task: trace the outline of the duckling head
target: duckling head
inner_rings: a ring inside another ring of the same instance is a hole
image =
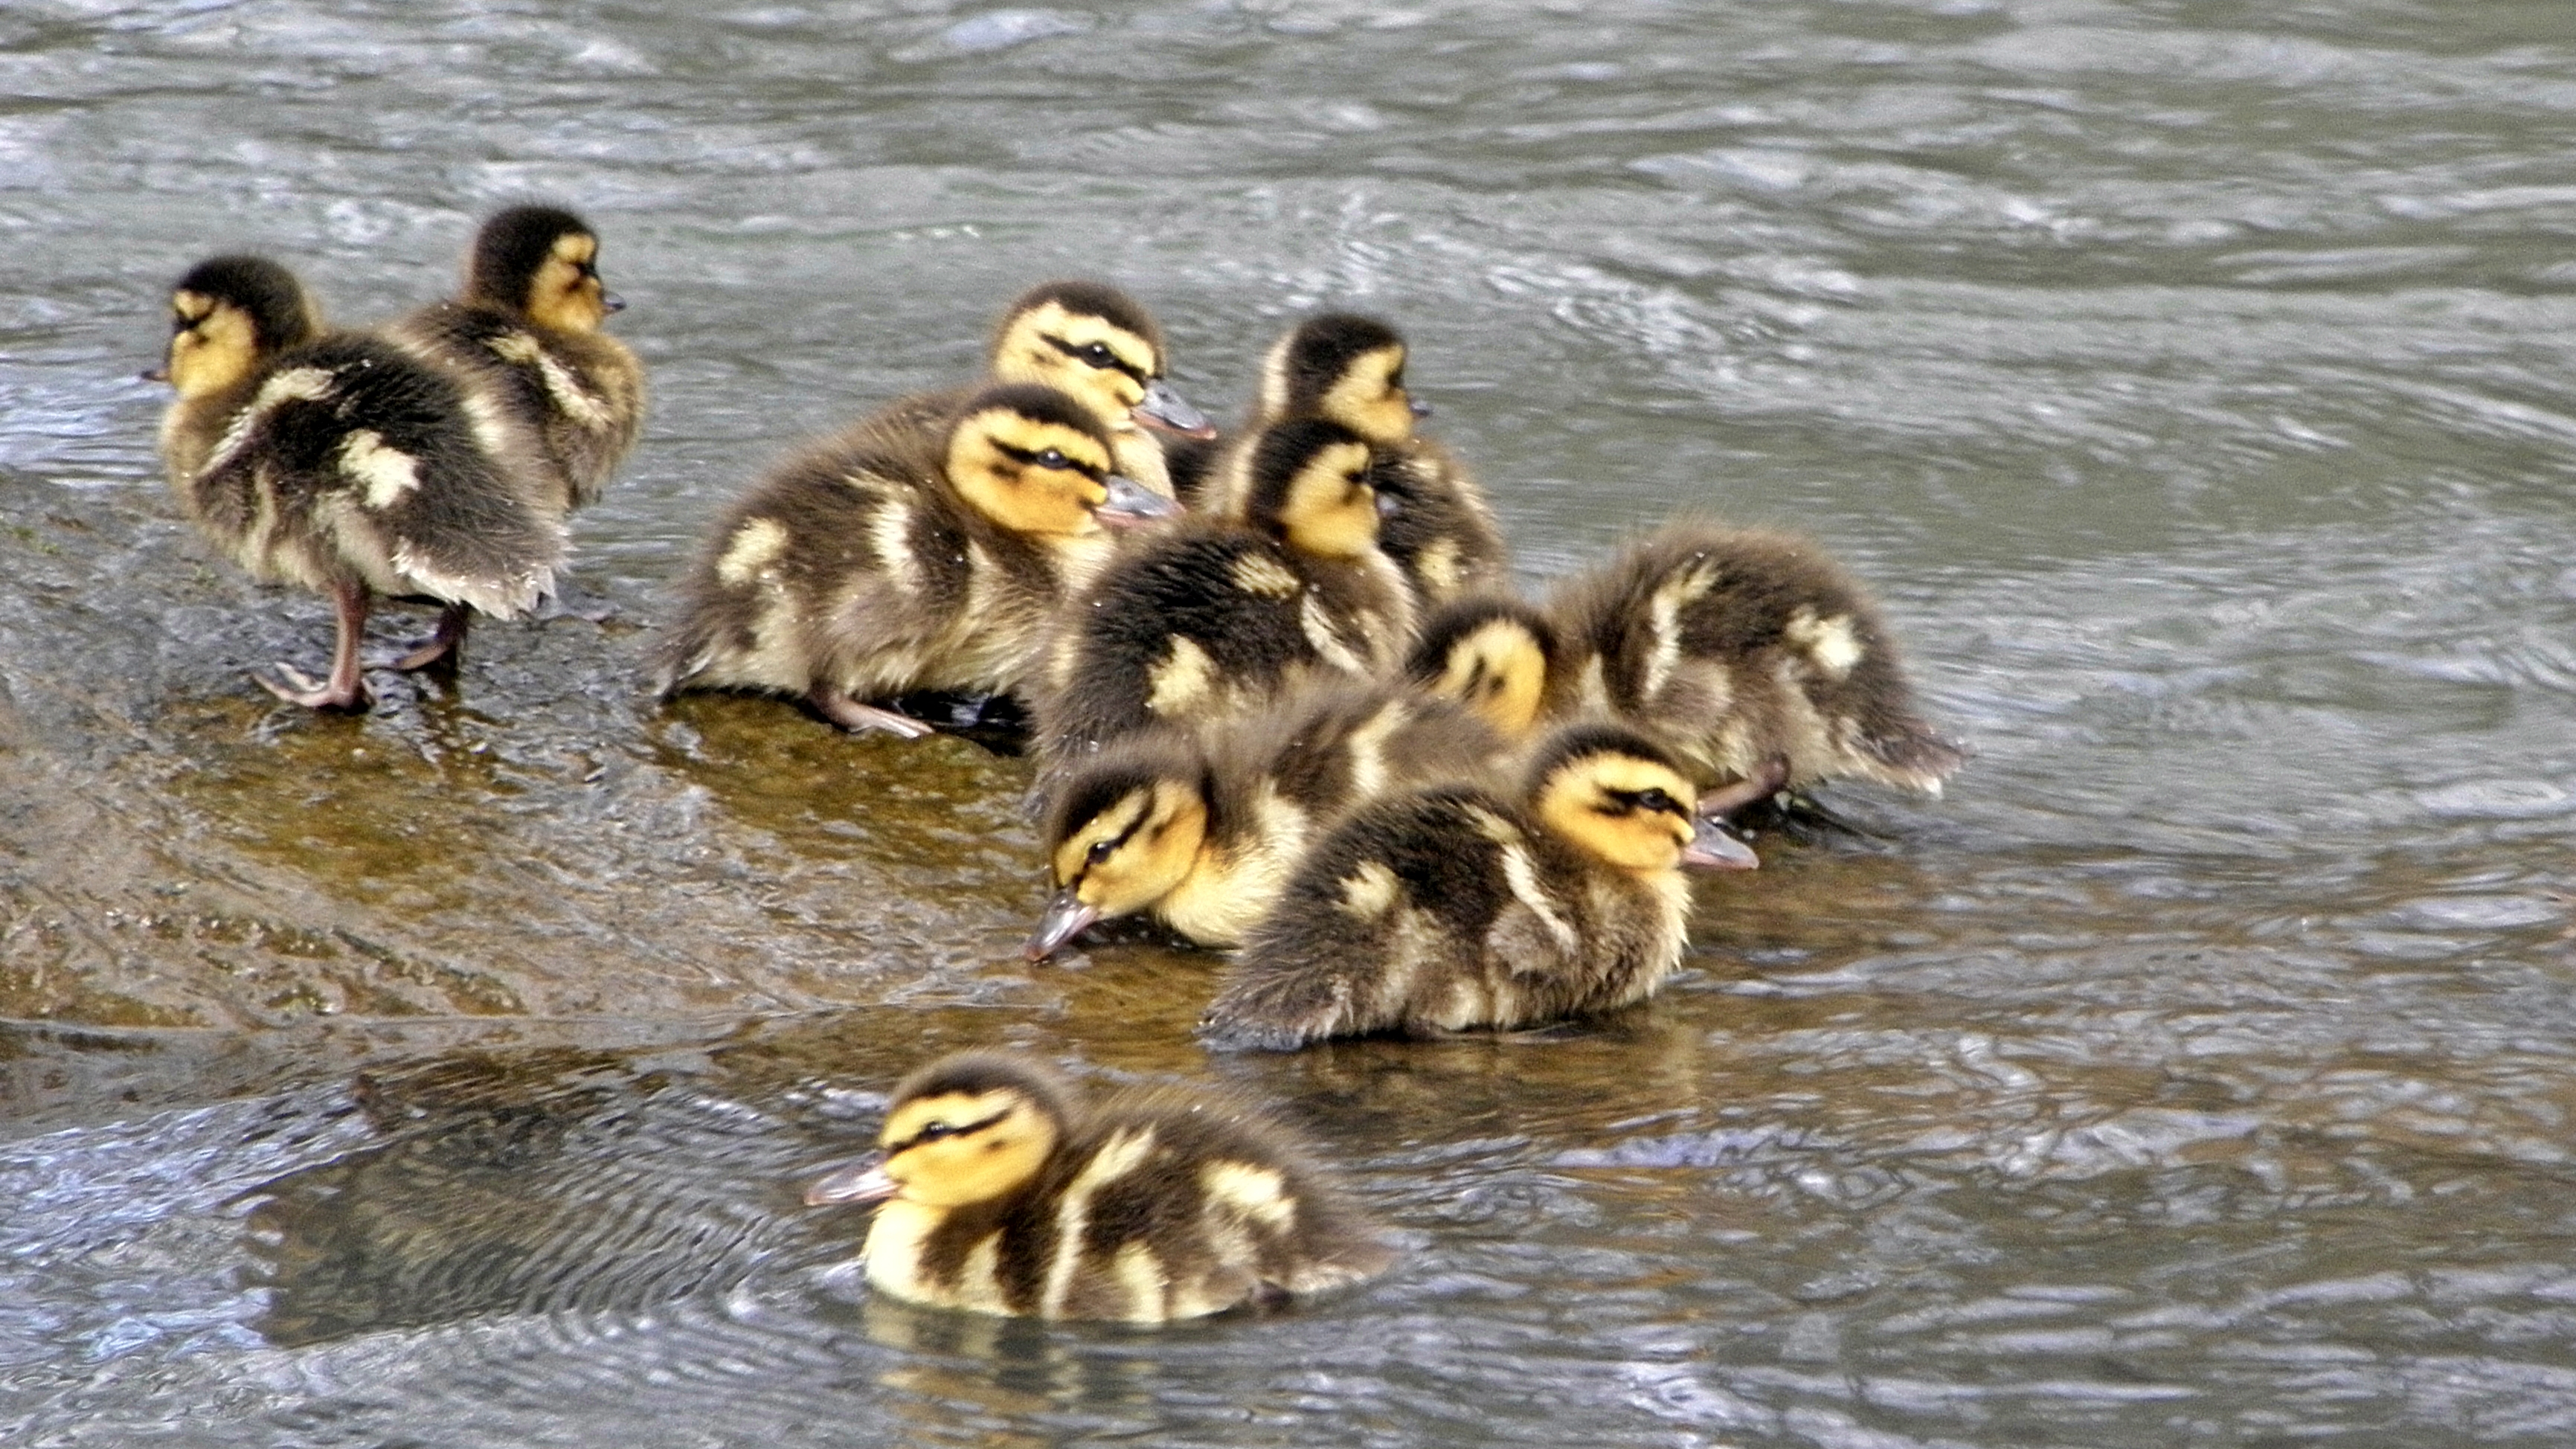
[[[1247,447],[1242,515],[1249,526],[1301,553],[1328,558],[1359,558],[1377,547],[1381,508],[1380,496],[1370,482],[1371,453],[1367,441],[1349,428],[1321,418],[1307,417],[1274,422],[1263,429]]]
[[[1441,608],[1425,621],[1406,669],[1408,680],[1425,692],[1458,700],[1509,741],[1525,740],[1536,726],[1550,676],[1561,658],[1556,630],[1541,611],[1517,599],[1493,596],[1463,598]]]
[[[580,217],[568,210],[546,206],[522,206],[498,212],[481,226],[468,260],[465,293],[467,301],[496,307],[539,325],[574,332],[591,332],[625,303],[605,289],[597,268],[598,237]]]
[[[1005,1197],[1034,1179],[1067,1131],[1074,1100],[1070,1088],[1050,1071],[999,1053],[969,1052],[947,1056],[912,1074],[896,1087],[879,1139],[880,1154],[814,1182],[804,1193],[807,1205],[876,1202],[890,1197],[934,1209],[953,1209]]]
[[[1211,786],[1203,758],[1177,737],[1146,736],[1121,742],[1088,764],[1065,785],[1048,820],[1046,838],[1056,892],[1024,951],[1029,960],[1043,959],[1093,923],[1143,910],[1179,887],[1193,869],[1208,833]]]
[[[1088,281],[1068,280],[1040,284],[1015,302],[998,327],[990,356],[990,373],[999,380],[1052,386],[1075,396],[1117,432],[1132,431],[1138,422],[1197,437],[1214,437],[1214,427],[1164,381],[1165,347],[1160,327],[1139,303],[1113,287]]]
[[[144,376],[170,382],[182,400],[210,394],[243,380],[264,358],[313,338],[322,328],[317,310],[293,274],[278,263],[256,256],[230,255],[199,262],[174,286],[171,298],[172,332],[164,367]]]
[[[1023,384],[990,388],[967,402],[951,425],[944,455],[950,485],[964,501],[1003,527],[1025,534],[1077,537],[1097,532],[1105,524],[1115,526],[1173,514],[1177,507],[1114,472],[1110,440],[1093,414],[1073,398],[1053,388]]]
[[[1676,759],[1640,734],[1616,725],[1584,724],[1558,731],[1539,748],[1528,775],[1528,794],[1535,813],[1552,832],[1605,863],[1636,874],[1661,874],[1680,866],[1699,831],[1694,816],[1697,793]]]
[[[1340,423],[1378,447],[1395,447],[1412,439],[1415,422],[1430,410],[1412,400],[1403,382],[1407,351],[1403,337],[1384,322],[1352,314],[1328,314],[1306,320],[1276,343],[1266,358],[1255,410],[1258,417],[1319,416]]]

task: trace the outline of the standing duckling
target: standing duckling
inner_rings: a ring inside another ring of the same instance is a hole
[[[391,339],[431,361],[458,369],[491,389],[495,397],[541,438],[554,481],[546,501],[562,513],[594,503],[637,438],[646,397],[641,363],[621,341],[601,330],[604,319],[625,305],[605,288],[597,266],[599,238],[577,214],[551,206],[523,206],[500,211],[482,225],[467,260],[463,291],[457,298],[420,309],[386,329]]]
[[[1175,497],[1162,433],[1188,438],[1213,437],[1214,428],[1164,380],[1167,355],[1161,327],[1143,306],[1115,287],[1080,279],[1043,282],[1016,300],[997,325],[988,356],[988,382],[1040,384],[1061,390],[1090,408],[1112,439],[1119,472],[1166,500]],[[913,395],[888,407],[885,417],[935,421],[949,414],[973,391],[969,388]]]
[[[1695,793],[1676,759],[1634,731],[1597,723],[1562,730],[1540,746],[1517,801],[1471,785],[1446,786],[1382,800],[1355,813],[1311,851],[1270,913],[1254,928],[1201,1023],[1201,1037],[1217,1048],[1293,1049],[1319,1039],[1387,1032],[1427,1035],[1478,1027],[1515,1028],[1608,1010],[1653,994],[1681,959],[1690,899],[1682,865],[1751,866],[1751,852],[1693,820]]]
[[[1462,595],[1509,588],[1509,553],[1484,493],[1454,453],[1416,432],[1416,422],[1430,411],[1411,397],[1404,380],[1408,346],[1395,328],[1374,319],[1350,314],[1329,314],[1309,319],[1287,333],[1268,353],[1253,411],[1256,424],[1294,417],[1323,417],[1365,438],[1372,450],[1371,481],[1385,505],[1379,545],[1401,568],[1425,608]],[[1212,492],[1227,508],[1240,504],[1242,479],[1240,455],[1219,465]]]
[[[880,1137],[881,1157],[821,1178],[804,1195],[808,1205],[880,1203],[861,1250],[868,1281],[881,1292],[917,1303],[997,1315],[1160,1323],[1338,1289],[1380,1274],[1394,1260],[1378,1229],[1288,1134],[1233,1100],[1166,1088],[1128,1089],[1091,1107],[1057,1074],[1007,1055],[968,1051],[918,1070],[896,1087]]]
[[[1369,448],[1360,437],[1328,421],[1301,418],[1272,425],[1250,442],[1244,522],[1187,521],[1140,540],[1068,612],[1050,649],[1048,690],[1037,705],[1037,739],[1052,772],[1121,734],[1157,724],[1193,724],[1248,715],[1312,678],[1386,676],[1401,658],[1413,625],[1410,590],[1375,542],[1380,510],[1369,477]]]
[[[823,717],[852,731],[884,730],[912,738],[931,732],[928,724],[867,702],[914,690],[1009,691],[1023,685],[1048,620],[1111,556],[1105,525],[1167,515],[1173,507],[1113,472],[1111,440],[1088,409],[1055,389],[1011,384],[976,394],[934,439],[907,420],[868,422],[789,459],[725,514],[686,582],[680,615],[662,651],[657,690],[664,699],[684,688],[744,688],[804,697]]]
[[[369,701],[358,657],[373,596],[429,596],[447,605],[437,638],[395,664],[410,670],[454,654],[462,644],[468,609],[506,618],[526,613],[550,590],[566,548],[561,523],[535,504],[534,440],[452,377],[373,335],[323,331],[316,310],[291,272],[264,258],[226,255],[197,264],[173,288],[173,331],[163,376],[177,393],[161,424],[160,446],[174,490],[192,521],[257,579],[302,584],[332,597],[337,613],[337,641],[329,677],[319,682],[286,664],[257,682],[283,700],[313,708],[360,709]]]
[[[1391,791],[1481,774],[1497,765],[1508,747],[1499,735],[1457,705],[1390,687],[1321,687],[1266,718],[1196,736],[1171,728],[1138,732],[1075,766],[1057,789],[1045,829],[1045,846],[1057,890],[1026,950],[1040,960],[1097,921],[1146,912],[1200,945],[1232,947],[1276,899],[1310,842],[1356,806]]]

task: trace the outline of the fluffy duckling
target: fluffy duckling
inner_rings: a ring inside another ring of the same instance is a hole
[[[548,501],[563,512],[593,503],[637,437],[645,401],[643,369],[631,350],[600,327],[624,302],[606,290],[597,267],[599,237],[578,215],[561,208],[525,205],[498,212],[482,225],[468,257],[462,294],[412,313],[387,329],[390,338],[430,361],[459,369],[491,389],[494,396],[540,437],[555,480]]]
[[[1137,541],[1067,615],[1050,650],[1050,683],[1037,708],[1038,741],[1052,771],[1121,734],[1156,724],[1191,724],[1246,715],[1310,678],[1384,676],[1400,661],[1413,627],[1411,590],[1375,542],[1379,511],[1364,439],[1321,419],[1293,419],[1269,426],[1249,443],[1243,522],[1189,521]]]
[[[1171,728],[1138,732],[1074,767],[1056,791],[1044,832],[1056,892],[1026,950],[1031,960],[1045,957],[1095,922],[1144,911],[1201,946],[1234,946],[1275,900],[1310,842],[1353,807],[1391,791],[1482,774],[1498,764],[1508,747],[1499,735],[1459,705],[1391,687],[1351,685],[1318,688],[1275,715],[1197,736]]]
[[[1214,437],[1214,428],[1164,380],[1167,355],[1161,327],[1143,306],[1115,287],[1080,279],[1043,282],[1016,300],[997,325],[988,356],[989,382],[1047,385],[1071,395],[1093,411],[1113,440],[1119,472],[1166,499],[1175,497],[1161,433],[1187,438]],[[935,420],[951,413],[973,390],[969,388],[914,395],[891,406],[888,416]]]
[[[1053,388],[1010,384],[978,393],[935,435],[898,418],[873,420],[796,455],[758,484],[723,517],[684,586],[683,609],[662,651],[657,689],[664,699],[684,688],[744,688],[804,697],[824,717],[852,731],[877,729],[917,738],[931,726],[870,702],[912,690],[1007,691],[1021,686],[1051,615],[1107,563],[1112,547],[1103,526],[1169,514],[1173,507],[1114,472],[1111,439],[1088,408]]]
[[[560,522],[533,503],[535,441],[450,375],[369,334],[323,331],[316,309],[290,271],[262,257],[224,256],[201,262],[176,283],[167,367],[147,376],[166,379],[177,393],[161,424],[160,446],[174,490],[194,523],[257,579],[302,584],[334,599],[338,633],[332,668],[323,682],[283,664],[257,681],[282,700],[314,708],[361,709],[370,701],[358,663],[364,624],[375,595],[430,597],[446,605],[437,638],[395,665],[410,670],[453,655],[462,644],[469,610],[515,618],[549,592],[566,547]]]
[[[1287,1133],[1233,1100],[1168,1088],[1128,1089],[1092,1106],[1058,1075],[1008,1055],[968,1051],[918,1069],[895,1089],[876,1158],[819,1179],[804,1194],[808,1205],[881,1202],[861,1249],[867,1279],[881,1293],[929,1305],[998,1315],[1159,1323],[1337,1289],[1380,1274],[1394,1260],[1377,1227]]]
[[[1445,786],[1382,800],[1355,813],[1311,851],[1270,913],[1255,926],[1201,1023],[1201,1035],[1215,1048],[1293,1049],[1319,1039],[1387,1032],[1425,1035],[1476,1027],[1522,1027],[1615,1008],[1650,996],[1680,960],[1690,901],[1681,865],[1751,866],[1752,852],[1694,819],[1695,792],[1678,760],[1633,730],[1593,723],[1561,730],[1538,749],[1517,801],[1471,785]]]
[[[1329,313],[1304,321],[1275,344],[1266,358],[1253,412],[1257,424],[1304,415],[1329,419],[1362,436],[1372,448],[1372,481],[1385,507],[1379,546],[1395,560],[1427,607],[1466,594],[1509,588],[1508,550],[1483,492],[1453,453],[1416,432],[1416,422],[1430,411],[1411,397],[1404,382],[1408,346],[1397,330],[1373,318]],[[1221,464],[1213,492],[1230,507],[1242,498],[1240,462]]]
[[[1557,586],[1542,609],[1504,598],[1459,601],[1426,620],[1407,669],[1418,686],[1465,701],[1505,734],[1526,739],[1540,727],[1587,712],[1605,713],[1665,741],[1705,791],[1703,808],[1725,810],[1788,788],[1853,777],[1935,796],[1966,755],[1937,736],[1915,711],[1910,687],[1878,611],[1860,588],[1809,542],[1789,535],[1688,524],[1669,527]]]

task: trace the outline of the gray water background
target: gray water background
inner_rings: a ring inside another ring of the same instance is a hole
[[[2568,391],[2576,309],[2576,11],[2557,0],[1424,5],[1202,3],[1014,11],[953,4],[19,3],[0,13],[0,1284],[0,1441],[30,1445],[1044,1444],[2561,1445],[2576,1437],[2575,589]],[[642,656],[703,520],[785,446],[902,392],[971,373],[992,313],[1027,283],[1065,273],[1114,279],[1164,319],[1183,391],[1221,415],[1241,405],[1261,348],[1305,310],[1357,307],[1402,325],[1436,430],[1485,477],[1532,584],[1661,519],[1692,512],[1809,531],[1879,592],[1934,716],[1979,751],[1943,802],[1841,795],[1885,840],[1768,841],[1763,872],[1701,885],[1689,975],[1645,1011],[1555,1040],[1350,1045],[1288,1058],[1210,1061],[1186,1037],[1214,963],[1136,942],[1033,970],[1013,954],[1042,896],[1019,763],[960,742],[847,739],[772,701],[642,698]],[[383,703],[357,720],[279,707],[245,671],[328,647],[320,600],[251,586],[178,520],[151,453],[167,284],[198,255],[253,246],[292,261],[340,321],[371,322],[446,291],[476,217],[536,197],[587,211],[656,395],[643,446],[578,533],[574,591],[608,615],[481,629],[454,683],[374,676]],[[1387,1280],[1283,1317],[1151,1333],[968,1323],[876,1302],[842,1268],[860,1223],[796,1205],[801,1176],[865,1139],[892,1078],[937,1049],[999,1042],[1098,1078],[1230,1082],[1321,1138],[1409,1248]]]

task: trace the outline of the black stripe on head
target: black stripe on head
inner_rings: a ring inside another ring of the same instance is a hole
[[[1034,421],[1057,424],[1082,433],[1096,440],[1105,452],[1114,457],[1114,445],[1091,411],[1062,391],[1039,384],[1006,384],[979,391],[962,406],[956,416],[959,422],[987,410],[1006,409]]]
[[[199,262],[175,284],[173,291],[194,292],[240,309],[251,321],[260,351],[271,352],[305,342],[318,331],[318,322],[301,284],[286,267],[267,258],[250,255],[225,255]]]
[[[1667,750],[1636,731],[1620,725],[1601,723],[1580,723],[1561,728],[1544,739],[1535,751],[1525,780],[1530,794],[1535,795],[1552,776],[1576,761],[1597,756],[1614,755],[1651,761],[1687,778],[1681,763]]]
[[[996,332],[1007,330],[1010,320],[1054,302],[1070,313],[1098,317],[1149,342],[1159,363],[1167,351],[1160,328],[1144,307],[1119,289],[1104,283],[1078,279],[1061,279],[1039,284],[1014,302]]]
[[[1550,620],[1536,607],[1518,599],[1497,595],[1477,595],[1459,599],[1439,607],[1424,620],[1417,634],[1417,642],[1406,664],[1406,678],[1422,684],[1439,679],[1447,667],[1449,653],[1459,642],[1487,624],[1509,621],[1530,634],[1536,641],[1549,672],[1554,674],[1560,658],[1559,638]]]
[[[1289,418],[1266,426],[1250,443],[1245,476],[1244,517],[1256,527],[1268,528],[1285,502],[1287,489],[1306,465],[1322,450],[1340,444],[1367,446],[1364,438],[1335,423],[1316,417]]]
[[[1064,782],[1050,806],[1044,839],[1049,854],[1075,833],[1137,790],[1148,790],[1160,780],[1205,781],[1208,769],[1195,748],[1180,736],[1155,729],[1111,743]]]
[[[516,310],[525,308],[534,279],[560,238],[567,235],[596,236],[588,224],[572,211],[550,206],[533,205],[505,209],[486,220],[477,233],[469,265],[466,286],[469,299]]]
[[[1068,1123],[1078,1098],[1074,1087],[1051,1069],[1025,1059],[996,1052],[970,1051],[951,1054],[913,1072],[897,1085],[888,1104],[888,1115],[911,1101],[953,1094],[971,1096],[1005,1089],[1025,1097],[1061,1127]]]
[[[1313,406],[1350,368],[1357,357],[1386,348],[1405,346],[1403,337],[1391,326],[1374,318],[1353,314],[1327,314],[1308,319],[1290,333],[1285,352],[1285,378],[1288,411],[1300,411]]]

